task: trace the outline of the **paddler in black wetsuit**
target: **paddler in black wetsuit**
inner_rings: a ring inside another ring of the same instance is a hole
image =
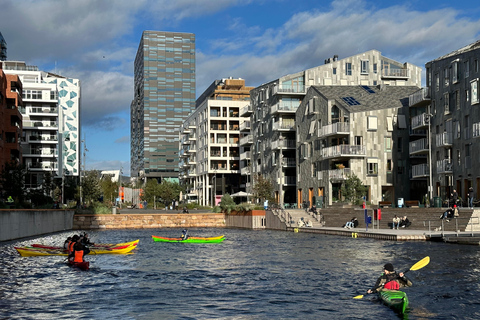
[[[384,267],[384,273],[377,280],[373,288],[367,291],[368,294],[373,293],[381,291],[385,289],[390,290],[398,290],[402,287],[409,287],[413,285],[411,281],[405,276],[403,272],[397,274],[394,269],[393,265],[391,263],[387,263]]]

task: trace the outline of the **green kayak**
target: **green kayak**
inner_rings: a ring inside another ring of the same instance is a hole
[[[185,240],[181,238],[170,238],[151,235],[154,242],[169,242],[196,243],[219,243],[225,240],[225,236],[211,237],[206,238],[202,237],[189,237]]]
[[[402,314],[404,313],[408,306],[408,298],[405,292],[400,291],[396,290],[383,290],[378,293],[380,298],[383,302],[384,304],[388,306],[395,311]]]

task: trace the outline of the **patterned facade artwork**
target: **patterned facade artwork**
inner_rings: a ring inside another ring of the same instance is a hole
[[[65,174],[69,176],[78,176],[80,167],[80,115],[79,111],[80,105],[80,82],[78,79],[64,78],[49,77],[44,79],[48,83],[53,83],[57,84],[59,113],[59,142],[61,137],[63,137],[62,151],[62,161]]]

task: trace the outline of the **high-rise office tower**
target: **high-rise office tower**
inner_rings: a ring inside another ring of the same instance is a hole
[[[138,49],[134,65],[134,98],[131,105],[131,176],[139,178],[156,178],[160,180],[166,178],[173,178],[178,181],[178,169],[179,131],[184,121],[195,108],[195,35],[190,33],[165,32],[157,31],[144,31]]]

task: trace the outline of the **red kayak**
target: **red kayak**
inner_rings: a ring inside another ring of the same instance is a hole
[[[89,261],[78,262],[74,262],[73,260],[68,259],[68,264],[74,267],[78,268],[82,270],[89,270]]]

